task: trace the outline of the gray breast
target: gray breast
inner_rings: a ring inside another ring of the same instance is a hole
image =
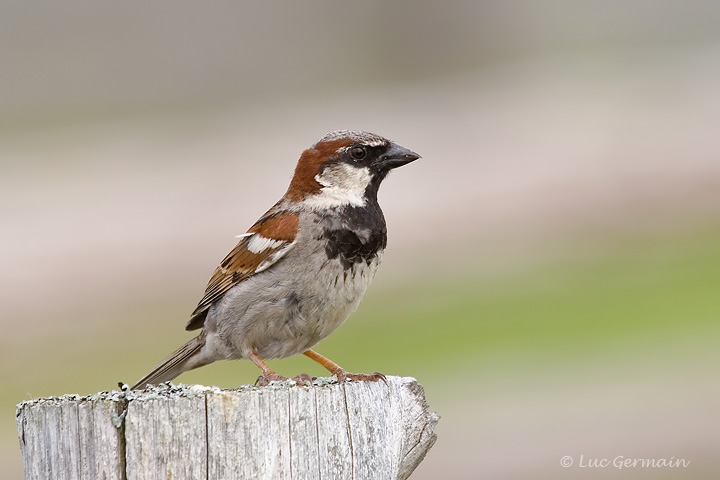
[[[217,348],[225,358],[245,358],[253,347],[262,358],[282,358],[301,353],[314,346],[341,325],[358,306],[380,263],[386,235],[364,229],[353,231],[342,225],[330,225],[337,228],[328,229],[328,222],[309,215],[301,217],[300,235],[296,247],[284,258],[271,268],[255,275],[233,288],[211,308],[206,325],[209,334],[216,339]]]

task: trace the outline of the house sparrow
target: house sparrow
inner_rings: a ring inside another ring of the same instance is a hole
[[[366,132],[342,130],[330,133],[302,153],[289,187],[284,196],[249,229],[213,273],[203,297],[187,323],[186,330],[201,330],[200,334],[181,347],[136,383],[134,389],[171,380],[183,372],[224,359],[249,359],[263,371],[257,381],[262,385],[286,379],[270,369],[263,359],[287,357],[301,353],[324,366],[342,382],[347,379],[373,381],[385,378],[381,373],[361,374],[349,373],[336,364],[311,349],[343,323],[358,306],[380,263],[387,242],[385,220],[377,199],[378,186],[391,170],[420,158],[418,154],[380,136]],[[299,382],[310,379],[304,374],[294,378]]]

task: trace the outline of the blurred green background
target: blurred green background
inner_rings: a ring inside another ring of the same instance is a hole
[[[3,334],[0,340],[0,467],[8,480],[23,477],[13,415],[16,403],[35,397],[113,389],[120,380],[131,383],[190,337],[183,328],[213,269],[250,224],[284,193],[299,153],[328,131],[343,128],[364,129],[384,135],[422,154],[423,159],[394,173],[379,192],[390,234],[383,267],[357,313],[317,349],[349,370],[413,376],[424,384],[430,407],[441,414],[437,443],[412,478],[655,478],[707,479],[720,477],[720,352],[720,13],[720,4],[712,1],[638,1],[576,2],[557,0],[418,2],[128,2],[116,4],[75,1],[44,5],[9,0],[0,4],[0,255]],[[259,373],[249,362],[223,362],[184,375],[177,380],[230,387],[253,382]],[[688,468],[627,469],[579,467],[583,458],[685,458]],[[305,358],[270,362],[281,374],[324,373]],[[570,469],[559,466],[564,455],[576,460]]]

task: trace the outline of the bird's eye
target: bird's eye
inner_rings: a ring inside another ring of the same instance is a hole
[[[350,154],[355,160],[359,160],[363,159],[366,155],[367,153],[365,148],[361,146],[355,146],[350,150]]]

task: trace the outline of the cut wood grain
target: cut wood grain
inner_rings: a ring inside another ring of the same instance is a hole
[[[265,387],[244,386],[234,390],[166,384],[141,391],[105,392],[90,396],[67,395],[23,402],[17,408],[17,424],[26,480],[52,479],[183,480],[214,479],[405,479],[413,472],[435,441],[434,429],[439,417],[428,410],[422,386],[413,378],[387,377],[387,382],[335,382],[334,378],[319,378],[310,386],[298,386],[291,382],[278,382]]]

